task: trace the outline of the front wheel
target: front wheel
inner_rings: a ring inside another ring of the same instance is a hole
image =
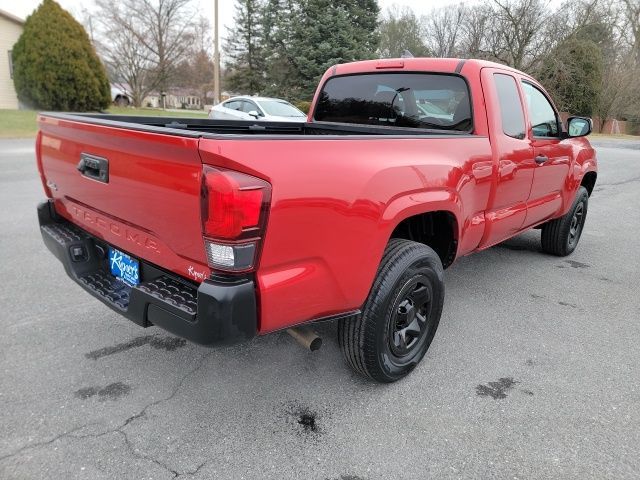
[[[589,195],[587,189],[581,185],[578,191],[573,204],[569,211],[563,216],[557,219],[545,223],[542,227],[541,237],[542,249],[547,253],[558,256],[566,256],[572,253],[577,246],[583,230],[586,219]]]
[[[371,290],[361,314],[340,321],[337,334],[345,360],[356,372],[379,382],[394,382],[406,376],[422,360],[434,337],[442,311],[444,299],[443,267],[440,258],[430,247],[416,242],[392,238],[387,246]]]

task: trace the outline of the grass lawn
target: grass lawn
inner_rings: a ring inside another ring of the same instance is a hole
[[[164,111],[159,109],[123,107],[109,107],[108,113],[120,115],[147,116],[181,117],[184,118],[207,118],[207,113],[203,111],[187,110],[168,110]]]
[[[12,110],[0,109],[0,138],[26,138],[35,136],[37,131],[36,120],[37,112],[29,110]],[[206,118],[207,114],[202,111],[164,111],[159,109],[118,107],[112,107],[108,109],[108,113],[119,115],[148,116],[158,116],[192,118]]]
[[[27,110],[10,110],[0,109],[0,138],[22,138],[35,136],[36,130],[36,112]]]

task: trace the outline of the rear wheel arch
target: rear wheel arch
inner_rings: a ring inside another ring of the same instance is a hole
[[[597,179],[597,172],[593,171],[587,171],[583,176],[579,185],[585,187],[590,197],[592,193]]]
[[[459,224],[456,215],[452,212],[448,210],[434,210],[411,215],[404,218],[396,224],[390,236],[391,239],[395,238],[413,241],[429,246],[437,253],[441,260],[443,267],[446,268],[453,263],[456,257],[458,247],[459,235]]]

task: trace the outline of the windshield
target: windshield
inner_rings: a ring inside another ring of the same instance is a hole
[[[261,106],[268,115],[286,117],[306,117],[306,115],[288,102],[279,100],[264,100],[259,102]]]
[[[459,76],[446,74],[408,73],[376,73],[333,77],[326,82],[320,96],[314,118],[318,121],[388,126],[395,127],[432,129],[468,132],[472,130],[472,123],[469,92],[465,81]]]

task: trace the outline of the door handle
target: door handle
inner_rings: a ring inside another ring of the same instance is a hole
[[[545,163],[548,159],[548,157],[543,155],[539,155],[535,157],[535,162],[540,165]]]

